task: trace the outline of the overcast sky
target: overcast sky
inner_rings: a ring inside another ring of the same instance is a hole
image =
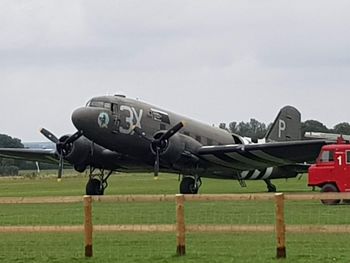
[[[294,0],[226,0],[168,0],[126,0],[122,1],[94,0],[0,0],[0,132],[28,141],[45,141],[38,131],[42,126],[59,135],[76,131],[71,123],[71,114],[75,108],[82,106],[93,96],[121,93],[210,124],[243,120],[248,121],[251,117],[266,123],[272,122],[280,107],[287,104],[295,106],[301,111],[303,120],[316,119],[331,127],[340,122],[350,122],[350,1]]]

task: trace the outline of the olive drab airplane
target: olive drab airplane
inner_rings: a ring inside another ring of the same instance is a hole
[[[58,177],[61,178],[64,163],[70,163],[78,173],[90,169],[90,175],[86,187],[86,193],[90,195],[102,195],[108,185],[107,181],[112,172],[153,172],[156,178],[160,172],[172,173],[182,175],[182,179],[180,183],[180,192],[186,194],[196,194],[202,183],[202,178],[237,179],[243,187],[246,180],[264,180],[267,185],[268,191],[276,191],[276,187],[271,183],[271,179],[296,177],[300,173],[305,172],[309,166],[305,163],[316,159],[321,147],[325,144],[325,140],[301,140],[300,117],[299,111],[293,107],[287,106],[281,109],[276,119],[271,126],[263,142],[254,143],[248,139],[221,129],[207,125],[140,101],[128,98],[122,95],[96,97],[90,100],[85,107],[77,108],[72,115],[72,121],[77,129],[76,133],[58,138],[46,129],[42,129],[41,133],[48,139],[56,144],[56,149],[0,149],[0,157],[24,159],[42,162],[54,162],[59,164]]]

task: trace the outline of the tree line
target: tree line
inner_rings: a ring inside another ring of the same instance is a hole
[[[253,118],[248,122],[242,122],[244,121],[238,122],[234,121],[227,124],[225,123],[220,123],[219,127],[233,133],[246,137],[260,139],[264,138],[266,134],[272,123],[267,125]],[[332,128],[327,128],[327,126],[320,122],[316,120],[308,120],[301,123],[301,133],[303,137],[306,132],[313,132],[332,133],[346,135],[350,135],[350,124],[347,122],[343,122],[336,125]]]

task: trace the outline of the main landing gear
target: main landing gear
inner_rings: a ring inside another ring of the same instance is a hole
[[[180,184],[180,193],[183,194],[197,194],[199,189],[202,184],[201,178],[197,176],[191,177],[193,176],[183,176],[183,177]]]
[[[268,192],[276,192],[277,190],[277,189],[275,185],[270,182],[272,181],[268,179],[264,179],[264,183],[265,182],[267,186]]]
[[[95,168],[90,168],[89,180],[88,181],[86,185],[86,194],[89,195],[103,195],[104,193],[104,191],[108,186],[107,180],[109,177],[113,172],[114,171],[108,171],[107,173],[102,169],[101,168],[100,173],[96,174],[94,174]]]

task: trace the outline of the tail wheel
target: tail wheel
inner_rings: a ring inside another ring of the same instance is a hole
[[[322,187],[321,192],[339,192],[337,188],[334,184],[326,184]],[[330,199],[326,200],[321,200],[322,203],[326,205],[336,205],[340,203],[340,200],[338,199]]]

